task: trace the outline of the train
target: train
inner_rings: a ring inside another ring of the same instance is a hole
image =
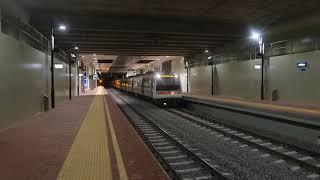
[[[115,80],[113,83],[114,87],[128,93],[131,93],[137,96],[142,96],[151,99],[155,103],[162,106],[177,106],[181,105],[182,91],[180,79],[178,74],[161,72],[151,72],[144,74]]]

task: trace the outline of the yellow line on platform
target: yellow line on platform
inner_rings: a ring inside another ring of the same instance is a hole
[[[101,95],[103,93],[101,89],[99,89],[96,94],[92,103],[74,141],[65,161],[58,175],[57,180],[113,180],[112,176],[111,163],[109,151],[107,130],[105,122],[104,106],[104,102]]]
[[[115,132],[113,124],[110,113],[108,106],[108,103],[107,105],[106,101],[104,97],[104,101],[106,109],[109,126],[111,134],[112,140],[113,145],[115,154],[116,156],[117,165],[118,165],[119,176],[121,180],[128,180],[128,178],[127,174],[123,160],[120,149]]]

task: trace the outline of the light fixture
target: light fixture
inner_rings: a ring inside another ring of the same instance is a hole
[[[208,58],[209,60],[212,59],[212,56],[209,56]]]
[[[82,58],[86,57],[82,55],[81,58]]]
[[[251,33],[251,37],[250,38],[254,40],[258,41],[261,36],[261,34],[255,31],[252,31]]]
[[[64,25],[60,25],[59,28],[59,30],[64,31],[66,30],[66,26]]]
[[[298,63],[297,66],[300,67],[306,67],[307,65],[307,63],[303,62],[305,63]]]
[[[160,79],[161,77],[161,76],[158,72],[156,75],[156,78]]]
[[[77,56],[75,54],[71,54],[71,57],[74,58]]]
[[[173,76],[176,78],[178,78],[178,75],[176,74]]]
[[[262,69],[261,68],[261,65],[255,65],[255,69],[258,70]]]
[[[168,58],[171,56],[166,56]]]
[[[63,68],[63,64],[56,64],[54,65],[55,69],[62,69]]]
[[[79,50],[79,47],[75,46],[77,47],[74,47],[75,50]]]
[[[205,52],[206,53],[208,53],[210,51],[206,49]]]
[[[96,56],[95,58],[92,59],[97,60]]]
[[[79,77],[82,77],[84,75],[81,73],[80,72]]]

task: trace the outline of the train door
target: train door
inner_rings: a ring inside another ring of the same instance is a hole
[[[145,92],[145,85],[146,81],[145,78],[142,78],[141,89],[142,94],[146,93]]]
[[[134,86],[134,79],[132,78],[131,88],[131,92],[133,92]]]

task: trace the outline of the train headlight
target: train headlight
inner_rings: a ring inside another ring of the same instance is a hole
[[[161,77],[161,75],[160,74],[156,74],[156,78],[160,79]]]

